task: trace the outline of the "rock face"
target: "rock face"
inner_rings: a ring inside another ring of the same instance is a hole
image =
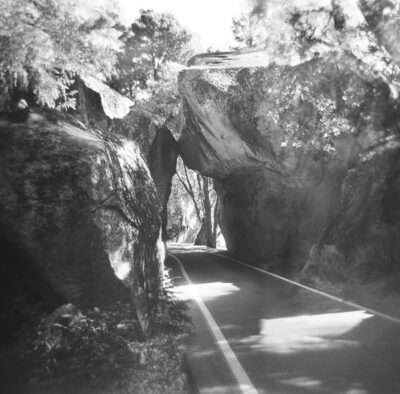
[[[177,143],[168,127],[163,127],[158,129],[149,152],[148,159],[149,167],[161,200],[162,206],[161,218],[162,220],[162,237],[163,241],[167,241],[167,218],[168,220],[167,208],[168,200],[171,194],[172,178],[176,171],[176,166],[178,155],[178,148]]]
[[[174,120],[170,119],[166,122],[161,118],[142,108],[134,108],[134,103],[97,79],[89,76],[81,76],[77,84],[79,92],[79,109],[75,114],[81,121],[92,128],[101,130],[106,133],[123,136],[135,142],[139,147],[149,167],[159,195],[162,206],[161,214],[163,234],[162,238],[166,242],[167,210],[167,205],[171,190],[172,178],[175,173],[177,156],[178,156],[177,143],[170,130],[174,128]]]
[[[129,114],[122,119],[114,120],[112,123],[111,133],[115,134],[122,135],[136,142],[140,148],[149,168],[157,190],[162,206],[161,214],[162,226],[162,238],[166,242],[167,210],[168,200],[171,192],[172,178],[176,171],[176,165],[178,154],[178,150],[177,143],[169,127],[165,125],[160,127],[162,121],[154,117],[148,112],[141,109],[137,110],[132,109]]]
[[[101,306],[114,301],[124,292],[123,282],[130,287],[135,301],[141,310],[146,310],[145,288],[151,293],[159,289],[163,260],[160,238],[160,206],[153,181],[136,143],[119,138],[105,138],[59,117],[33,113],[25,124],[16,124],[0,120],[0,235],[2,254],[1,297],[3,305],[2,323],[9,322],[34,300],[43,302],[51,308],[67,300],[79,306]]]
[[[79,83],[82,90],[79,93],[81,111],[85,107],[86,116],[91,115],[98,115],[102,113],[109,119],[122,119],[129,113],[131,108],[134,104],[131,100],[117,92],[101,81],[89,75],[81,75]],[[100,101],[100,103],[96,102],[96,94]],[[92,99],[88,99],[92,93]],[[91,108],[86,108],[88,104]]]
[[[156,135],[158,129],[163,122],[160,118],[142,108],[135,108],[133,102],[120,94],[98,79],[88,76],[81,76],[76,83],[76,88],[79,93],[78,109],[74,112],[74,116],[81,121],[88,127],[108,133],[122,136],[136,142],[139,146],[144,157],[147,157],[152,143]]]
[[[400,140],[395,138],[389,138],[363,156],[353,168],[349,171],[343,184],[341,202],[339,210],[317,244],[313,248],[309,259],[302,272],[303,279],[311,283],[315,277],[331,283],[345,281],[347,275],[354,277],[360,282],[367,282],[373,279],[398,272],[400,268],[400,206]]]
[[[180,87],[183,98],[181,133],[178,142],[183,159],[187,165],[216,180],[221,203],[221,226],[229,251],[280,272],[302,267],[307,260],[313,244],[317,243],[326,229],[323,244],[334,245],[347,257],[358,252],[359,261],[363,260],[367,235],[381,231],[380,227],[374,227],[373,212],[383,212],[385,204],[378,198],[388,191],[388,180],[395,177],[392,166],[397,166],[393,149],[386,150],[369,165],[363,158],[375,146],[397,132],[397,114],[387,85],[364,70],[356,60],[344,54],[332,53],[295,66],[246,67],[231,69],[187,69],[180,74]],[[352,231],[360,240],[360,250],[355,252],[349,244],[346,250],[338,240],[345,231]],[[380,182],[375,200],[368,197],[371,175],[388,174]],[[398,218],[392,218],[396,223],[385,227],[384,243],[398,237],[397,228]],[[388,199],[392,205],[397,192],[397,183],[393,180]],[[373,207],[369,213],[364,213],[365,198]],[[396,255],[387,256],[389,264],[396,264]],[[367,259],[366,265],[374,264]]]

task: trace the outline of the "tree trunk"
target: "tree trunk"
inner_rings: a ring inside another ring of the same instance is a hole
[[[339,30],[343,30],[345,26],[346,22],[345,16],[343,10],[342,3],[341,5],[341,0],[331,0],[332,12],[333,17],[334,21],[334,25],[335,29]]]
[[[83,123],[87,125],[89,124],[86,97],[85,90],[85,86],[83,82],[79,77],[78,80],[78,93],[79,107],[79,111],[81,114]]]
[[[133,244],[135,258],[131,266],[132,273],[131,277],[130,288],[131,298],[135,308],[139,323],[146,338],[153,335],[155,305],[157,292],[160,287],[161,279],[152,272],[147,271],[146,261],[150,261],[154,252],[153,250],[144,250],[137,245],[139,244]]]
[[[197,235],[195,240],[194,245],[206,245],[207,241],[206,242],[205,227],[205,221],[203,220],[199,231]]]
[[[217,194],[214,208],[213,221],[213,230],[212,234],[213,238],[213,242],[216,248],[217,240],[217,230],[219,219],[218,221],[219,211],[219,198]]]
[[[211,206],[209,192],[209,180],[207,177],[203,177],[203,187],[204,209],[204,222],[205,230],[206,246],[215,248],[215,243],[213,237],[212,221],[211,214]]]
[[[197,203],[193,188],[193,187],[189,178],[186,165],[183,163],[184,172],[186,181],[181,177],[177,169],[176,174],[179,180],[191,198],[195,208],[196,214],[197,217],[200,222],[202,221],[202,217],[200,211],[200,209]]]

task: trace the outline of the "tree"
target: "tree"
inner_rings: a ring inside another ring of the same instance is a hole
[[[271,63],[284,64],[292,64],[302,62],[328,52],[344,52],[358,59],[363,67],[376,74],[389,83],[396,82],[399,78],[398,59],[400,59],[400,47],[399,43],[400,31],[399,17],[400,13],[400,0],[360,0],[302,1],[283,2],[279,0],[253,0],[248,3],[248,8],[244,15],[251,15],[255,23],[249,26],[234,23],[233,32],[239,44],[247,43],[247,47],[255,46],[263,50],[269,55]]]
[[[151,69],[154,80],[158,80],[161,69],[168,62],[174,61],[175,62],[184,61],[186,56],[187,45],[191,38],[187,30],[183,29],[175,18],[169,14],[159,14],[149,10],[142,10],[141,14],[138,20],[132,24],[133,37],[128,38],[127,46],[136,49],[143,62]]]
[[[293,37],[293,32],[291,27],[285,22],[288,18],[287,11],[291,6],[287,2],[283,2],[279,0],[247,0],[244,10],[239,18],[233,20],[232,31],[238,44],[238,48],[261,48],[268,52],[272,59],[282,59],[284,62],[288,58],[292,57],[297,45]]]
[[[176,205],[180,205],[184,199],[184,195],[188,196],[194,208],[194,212],[199,226],[198,231],[194,239],[194,243],[200,245],[200,244],[215,248],[216,244],[218,227],[218,197],[212,186],[210,179],[198,173],[187,168],[180,157],[177,163],[177,170],[176,175],[180,183],[174,185],[178,188],[179,200],[169,202]],[[175,214],[183,216],[188,214],[188,209],[181,209],[178,207],[171,207]]]
[[[388,0],[384,1],[378,0],[359,0],[360,7],[367,22],[369,27],[378,40],[379,44],[383,46],[390,54],[397,63],[400,63],[400,46],[399,42],[400,36],[400,0]]]
[[[234,49],[247,48],[254,48],[260,46],[265,39],[263,25],[263,16],[265,12],[265,3],[261,2],[257,4],[252,4],[249,0],[246,5],[245,9],[239,17],[232,20],[232,30],[234,37],[238,44]]]
[[[291,18],[289,22],[295,34],[296,39],[305,56],[318,56],[322,53],[331,52],[343,52],[357,59],[365,70],[386,82],[391,89],[395,99],[399,95],[397,87],[400,81],[399,57],[400,49],[398,42],[400,35],[400,26],[398,22],[400,14],[400,2],[396,0],[352,0],[350,4],[342,0],[331,0],[330,7],[322,7],[315,10],[301,9],[291,13]]]
[[[184,63],[192,53],[189,44],[191,37],[190,33],[182,27],[172,15],[163,13],[157,13],[151,10],[141,10],[140,16],[130,27],[123,32],[121,39],[125,45],[125,49],[118,59],[118,75],[110,80],[111,85],[121,93],[127,95],[136,100],[143,92],[148,93],[154,90],[166,80],[170,83],[171,79],[165,76],[172,71],[168,68],[171,63]]]
[[[122,44],[118,39],[119,33],[114,27],[118,18],[113,12],[114,7],[111,1],[103,7],[86,4],[77,0],[1,0],[0,5],[0,110],[9,108],[12,101],[24,94],[29,100],[44,106],[66,108],[75,106],[74,93],[70,88],[77,74],[91,74],[107,78],[112,75],[117,58],[117,53],[121,50]]]
[[[371,115],[367,105],[361,106],[360,97],[356,94],[363,89],[355,77],[349,83],[343,73],[334,71],[350,67],[359,69],[372,80],[383,81],[383,91],[389,87],[395,100],[399,97],[400,75],[399,66],[396,62],[396,50],[400,48],[396,37],[400,37],[399,13],[400,9],[400,1],[362,0],[301,1],[283,2],[276,0],[266,0],[264,9],[258,8],[261,16],[259,20],[263,23],[265,39],[259,46],[270,55],[270,63],[301,63],[329,53],[333,68],[322,85],[327,86],[326,95],[323,87],[302,79],[301,73],[305,68],[299,66],[297,74],[282,83],[282,74],[273,72],[279,68],[271,67],[268,92],[270,99],[268,103],[263,103],[258,110],[258,124],[264,128],[263,132],[276,136],[280,136],[274,130],[285,129],[284,138],[276,140],[277,147],[284,146],[298,147],[307,144],[313,152],[325,155],[336,154],[335,142],[340,135],[358,134],[360,127]],[[371,104],[381,93],[378,87],[371,94]],[[352,112],[352,116],[344,113],[343,107]]]
[[[204,212],[202,224],[202,228],[200,230],[200,237],[197,238],[195,243],[200,244],[206,243],[206,246],[216,248],[216,224],[214,221],[214,227],[212,221],[212,208],[210,198],[211,189],[210,188],[210,181],[207,177],[203,176],[200,182],[200,178],[198,178],[199,185],[202,182],[202,193]],[[214,210],[217,209],[218,196],[216,194],[215,197]],[[201,233],[204,228],[204,241],[202,238]],[[218,216],[214,215],[214,219]]]

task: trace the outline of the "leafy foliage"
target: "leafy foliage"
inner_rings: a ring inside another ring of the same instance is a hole
[[[147,93],[140,102],[148,111],[165,119],[178,116],[180,106],[181,98],[177,81],[178,79],[178,74],[182,67],[182,66],[176,63],[171,63],[162,68],[162,70],[158,73],[159,77],[157,80],[153,79],[149,80],[148,83]]]
[[[0,109],[7,108],[15,97],[23,91],[33,94],[39,104],[48,106],[66,108],[75,106],[74,92],[69,89],[77,73],[109,76],[113,73],[117,54],[121,47],[117,31],[114,27],[118,17],[111,11],[113,7],[111,1],[103,7],[83,3],[75,0],[2,0],[0,7]]]
[[[169,200],[168,211],[169,235],[171,239],[178,240],[182,242],[193,242],[211,247],[215,247],[217,242],[218,222],[218,197],[212,185],[212,180],[186,167],[181,158],[178,158],[176,172],[176,177],[173,178],[171,195]]]
[[[133,371],[131,379],[126,381],[124,385],[117,390],[114,394],[127,394],[136,393],[145,394],[149,393],[160,394],[177,394],[189,392],[187,385],[187,378],[182,367],[187,336],[186,334],[167,335],[162,334],[144,343],[136,343],[135,347],[142,356],[145,363],[145,368],[138,368]]]
[[[112,310],[101,310],[97,308],[81,310],[71,304],[61,306],[48,316],[43,318],[32,328],[26,327],[21,342],[17,347],[17,355],[7,354],[7,360],[19,382],[33,379],[45,382],[55,378],[62,380],[69,385],[78,384],[80,388],[95,386],[99,392],[111,393],[152,392],[182,393],[186,380],[183,368],[183,355],[190,328],[190,320],[186,313],[187,309],[186,304],[176,299],[171,290],[172,285],[166,273],[165,287],[154,300],[155,328],[153,337],[145,339],[137,319],[134,307],[130,303],[116,302]],[[29,366],[27,373],[21,374],[24,363]],[[17,363],[12,359],[17,356]]]
[[[281,59],[286,62],[288,58],[292,58],[297,53],[298,45],[294,38],[294,33],[288,22],[290,16],[288,9],[292,7],[289,3],[276,0],[249,0],[246,5],[245,9],[240,17],[233,20],[233,24],[232,28],[235,38],[239,44],[239,48],[253,47],[262,48],[274,59]]]
[[[358,143],[369,144],[368,130],[372,130],[382,137],[393,131],[388,121],[392,116],[390,102],[385,84],[372,78],[369,80],[362,75],[354,72],[358,64],[353,58],[332,56],[323,60],[317,59],[295,68],[284,68],[280,66],[270,65],[267,73],[254,73],[255,96],[265,97],[269,99],[256,101],[255,115],[257,119],[257,127],[261,133],[268,136],[274,147],[275,152],[285,152],[284,147],[293,148],[306,147],[319,156],[326,157],[338,153],[337,149],[344,151],[342,144],[346,136],[361,136]],[[341,69],[335,65],[340,63]]]
[[[50,376],[71,376],[75,378],[87,377],[91,379],[102,380],[123,373],[125,366],[133,365],[137,361],[129,347],[129,342],[140,338],[140,329],[135,320],[134,310],[127,304],[119,304],[114,311],[101,311],[97,308],[87,311],[84,315],[70,304],[60,308],[66,309],[64,313],[43,319],[37,327],[37,336],[33,342],[34,346],[33,351],[39,355],[41,360],[38,375],[43,377]]]
[[[246,7],[239,18],[234,18],[232,22],[232,30],[234,37],[238,44],[234,49],[247,48],[253,48],[264,44],[265,38],[265,29],[262,22],[265,10],[265,4],[261,2],[253,6],[251,2],[247,2]]]
[[[176,115],[179,103],[179,96],[177,84],[177,74],[182,66],[178,65],[185,63],[191,54],[190,42],[191,36],[187,30],[181,27],[177,20],[171,14],[159,13],[149,10],[141,10],[141,14],[131,27],[123,31],[121,38],[125,45],[124,51],[119,55],[117,64],[118,74],[110,79],[110,85],[121,93],[128,96],[151,111],[165,117]]]
[[[263,91],[270,99],[256,108],[258,126],[270,139],[278,152],[284,146],[299,147],[308,144],[312,151],[324,154],[334,154],[336,142],[346,135],[357,135],[370,124],[383,136],[385,127],[373,115],[381,111],[391,118],[388,99],[384,92],[389,87],[391,95],[390,100],[400,97],[400,69],[396,59],[397,48],[396,37],[400,37],[400,27],[398,23],[400,12],[400,2],[396,0],[381,1],[377,0],[361,0],[301,1],[283,2],[276,0],[254,0],[249,3],[247,14],[252,16],[256,22],[247,33],[252,36],[252,42],[269,54],[270,68],[269,80],[263,82],[267,91]],[[292,75],[288,66],[281,76],[282,65],[293,65],[303,63],[307,70],[305,75],[300,71]],[[306,75],[312,73],[314,79],[311,84]],[[357,70],[360,79],[355,74],[344,70]],[[386,104],[386,108],[375,109]],[[320,67],[316,65],[321,57]]]
[[[186,304],[175,297],[173,293],[173,283],[167,270],[164,276],[164,286],[158,295],[155,303],[154,304],[155,312],[154,310],[155,320],[155,333],[166,333],[183,334],[189,331],[191,320],[187,314],[188,309]]]
[[[253,0],[248,3],[247,9],[239,20],[234,21],[233,31],[237,41],[242,46],[263,48],[268,54],[272,62],[283,64],[291,64],[300,62],[331,51],[343,51],[357,58],[365,67],[390,81],[396,80],[399,73],[398,66],[393,63],[388,51],[396,60],[396,54],[400,52],[397,42],[400,35],[399,15],[400,9],[400,2],[396,0],[384,2],[377,0],[348,1],[332,0],[330,2],[306,1],[283,2],[279,0]],[[246,23],[246,18],[251,18],[253,23]]]
[[[400,33],[400,0],[388,0],[384,1],[378,0],[360,0],[359,3],[361,9],[371,31],[375,34],[379,43],[384,46],[398,64],[400,60],[400,47],[399,43]]]

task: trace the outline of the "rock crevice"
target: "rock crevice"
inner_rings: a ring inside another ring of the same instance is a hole
[[[6,274],[2,281],[15,283],[14,290],[7,294],[8,285],[1,286],[3,298],[8,300],[2,320],[10,323],[15,315],[23,316],[27,314],[35,295],[47,306],[55,300],[72,302],[80,307],[106,306],[125,296],[129,287],[136,303],[142,304],[144,314],[149,302],[147,298],[158,291],[162,278],[164,251],[160,238],[160,215],[161,207],[153,180],[137,145],[132,141],[117,137],[105,137],[55,115],[38,115],[33,113],[26,123],[16,124],[2,121],[0,128],[0,220],[2,255],[2,268]]]

